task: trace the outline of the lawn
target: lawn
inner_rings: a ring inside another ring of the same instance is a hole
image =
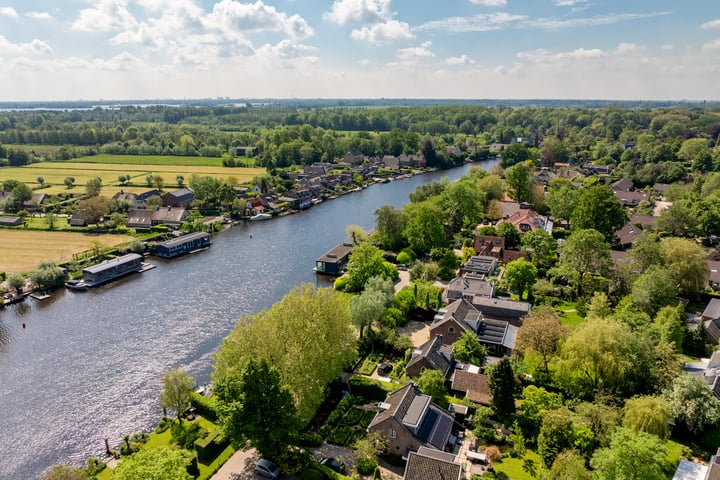
[[[184,156],[133,155],[120,155],[100,154],[95,156],[80,157],[66,161],[65,163],[83,163],[106,164],[141,165],[189,166],[200,166],[204,167],[213,166],[222,167],[222,158],[216,157]]]
[[[104,247],[110,247],[132,241],[133,237],[124,235],[94,234],[26,230],[22,229],[0,229],[0,243],[3,247],[3,254],[0,258],[0,271],[8,273],[18,273],[30,271],[42,260],[53,260],[59,263],[72,259],[73,254],[93,248],[97,241]],[[59,222],[65,221],[60,218]]]
[[[572,302],[563,301],[554,307],[561,313],[561,324],[574,327],[578,325],[584,321],[584,318],[577,312],[576,308],[576,304]]]
[[[496,472],[501,472],[507,475],[511,480],[534,480],[536,476],[531,475],[523,469],[524,458],[504,458],[500,461],[494,462],[493,466]],[[541,469],[542,461],[539,455],[532,451],[528,450],[525,455],[525,458],[533,461],[537,473]]]
[[[116,163],[96,162],[87,161],[97,157],[85,157],[83,161],[51,162],[41,162],[19,167],[5,167],[0,170],[3,179],[13,179],[24,182],[33,188],[39,188],[38,177],[43,177],[45,187],[39,190],[38,193],[56,194],[62,193],[83,194],[88,180],[97,177],[102,179],[103,186],[102,195],[110,196],[122,189],[126,191],[141,192],[155,187],[148,187],[146,179],[148,175],[163,177],[166,191],[178,188],[176,177],[182,174],[186,185],[192,175],[209,176],[222,179],[233,177],[240,183],[249,182],[253,177],[267,173],[264,168],[240,168],[222,167],[221,163],[204,165],[197,162],[204,157],[160,157],[108,156]],[[130,184],[122,187],[118,180],[119,176],[131,176]],[[75,178],[74,186],[68,189],[64,183],[66,176]],[[169,160],[181,160],[185,158],[193,159],[196,163],[169,163]],[[156,157],[160,163],[137,163],[140,159],[151,161]],[[125,159],[137,161],[133,163],[122,163]],[[169,159],[164,164],[161,159]]]

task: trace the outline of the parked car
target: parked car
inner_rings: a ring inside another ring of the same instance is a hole
[[[324,457],[320,460],[320,464],[328,467],[334,471],[338,473],[345,473],[346,468],[344,463],[335,458],[329,457]]]
[[[386,376],[389,375],[393,368],[393,366],[389,364],[383,363],[377,367],[378,374],[382,376]]]
[[[266,459],[259,459],[255,466],[255,472],[260,475],[271,479],[276,480],[281,476],[281,471],[278,465],[271,461]]]

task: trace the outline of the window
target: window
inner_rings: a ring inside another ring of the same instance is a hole
[[[448,329],[448,333],[453,334],[455,333],[455,328],[452,326],[451,325]]]
[[[397,437],[396,432],[394,429],[390,429],[388,432],[388,437],[392,439],[395,439]]]

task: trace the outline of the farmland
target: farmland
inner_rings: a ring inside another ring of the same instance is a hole
[[[12,229],[0,229],[0,242],[3,246],[4,253],[0,262],[0,270],[9,273],[17,273],[31,271],[42,260],[52,260],[59,263],[72,259],[73,254],[93,248],[98,241],[102,247],[110,247],[131,241],[133,237],[122,235],[98,234],[90,234]]]
[[[233,177],[240,183],[246,182],[258,175],[266,173],[264,168],[236,168],[222,167],[220,158],[196,157],[108,155],[99,155],[64,162],[41,162],[18,167],[6,167],[0,170],[0,180],[13,179],[23,182],[34,188],[39,187],[38,177],[42,177],[46,186],[37,192],[49,194],[69,193],[76,194],[84,193],[87,181],[95,177],[101,177],[103,186],[103,195],[111,196],[121,189],[138,193],[149,189],[146,180],[147,175],[162,176],[167,190],[177,187],[176,176],[183,175],[186,185],[191,175],[210,176],[222,179]],[[131,176],[130,184],[120,187],[118,176]],[[74,177],[75,181],[73,188],[67,188],[64,181],[67,176]]]

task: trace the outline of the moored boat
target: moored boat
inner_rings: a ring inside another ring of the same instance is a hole
[[[85,291],[87,287],[87,286],[83,280],[79,279],[71,279],[65,282],[65,287],[72,290],[79,291]]]
[[[272,215],[267,213],[260,213],[250,217],[250,221],[268,220],[272,218]]]

